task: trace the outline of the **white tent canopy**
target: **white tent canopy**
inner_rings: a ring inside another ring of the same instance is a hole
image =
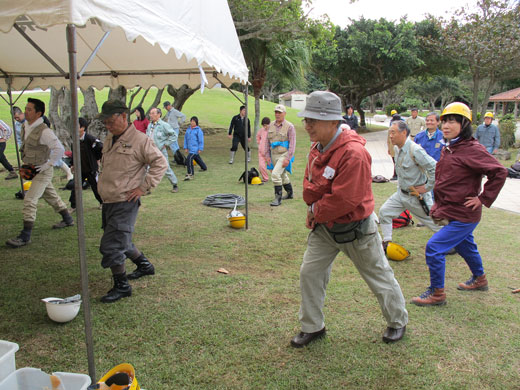
[[[78,73],[108,31],[108,36],[79,79],[77,85],[83,88],[90,86],[100,89],[106,86],[113,87],[123,85],[128,88],[138,85],[146,88],[152,85],[161,87],[167,84],[178,86],[186,84],[193,88],[201,83],[201,68],[204,72],[210,87],[219,82],[230,84],[235,81],[243,83],[247,82],[248,72],[226,0],[178,0],[174,1],[162,0],[46,0],[42,1],[26,0],[0,0],[0,29],[3,33],[0,40],[0,89],[8,90],[7,77],[11,77],[13,90],[22,90],[32,78],[31,87],[53,87],[69,86],[64,76],[68,69],[68,56],[65,29],[67,24],[76,24]],[[43,57],[22,35],[18,29],[28,35],[64,72],[58,71],[50,62],[42,61]]]
[[[8,90],[9,105],[13,106],[11,91],[28,88],[69,87],[71,95],[73,154],[80,157],[79,145],[77,88],[93,86],[99,89],[105,86],[115,87],[122,85],[128,88],[138,85],[146,88],[152,85],[160,87],[169,84],[179,87],[186,83],[189,87],[212,86],[218,82],[229,84],[235,81],[243,84],[247,82],[248,72],[226,0],[0,0],[0,90]],[[87,352],[90,378],[95,381],[95,369],[85,247],[85,234],[82,201],[81,164],[75,164],[75,188],[77,207],[76,217]]]

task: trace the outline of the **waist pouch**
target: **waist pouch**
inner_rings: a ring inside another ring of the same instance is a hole
[[[362,220],[349,223],[336,223],[330,228],[324,225],[327,230],[331,235],[335,242],[339,244],[343,244],[352,242],[357,239],[361,239],[367,235],[374,234],[377,230],[377,226],[375,222],[376,218],[373,213],[372,215]]]

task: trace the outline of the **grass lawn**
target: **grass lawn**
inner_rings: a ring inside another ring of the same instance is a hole
[[[410,321],[405,338],[394,346],[382,343],[381,335],[386,326],[376,300],[344,254],[337,257],[329,284],[325,310],[328,337],[298,351],[289,346],[289,340],[299,329],[299,270],[308,232],[304,225],[306,207],[301,198],[301,185],[309,142],[294,109],[289,111],[287,118],[297,125],[297,152],[294,176],[295,198],[272,209],[273,185],[249,186],[249,230],[234,230],[227,226],[227,210],[207,207],[200,204],[207,195],[219,193],[244,194],[244,186],[236,181],[244,169],[244,153],[240,148],[234,165],[227,164],[230,144],[226,130],[231,116],[238,112],[239,103],[226,91],[207,91],[189,98],[184,111],[187,116],[198,114],[203,127],[223,128],[207,138],[203,157],[209,169],[195,174],[194,181],[182,182],[186,170],[175,165],[180,191],[174,195],[166,178],[150,196],[144,196],[133,240],[155,265],[158,274],[133,282],[133,296],[110,305],[98,301],[111,286],[110,271],[100,267],[101,215],[91,190],[84,191],[86,242],[97,377],[123,361],[134,364],[139,382],[145,389],[468,389],[520,389],[520,296],[511,294],[509,287],[520,287],[518,268],[518,215],[487,208],[475,233],[491,287],[488,292],[465,293],[456,290],[456,285],[471,275],[461,257],[447,257],[446,288],[449,302],[445,307],[425,308],[408,305]],[[15,250],[4,247],[5,240],[18,234],[22,224],[22,202],[14,198],[20,182],[0,180],[0,338],[18,343],[17,368],[29,366],[51,371],[88,372],[82,313],[69,324],[55,324],[47,318],[41,298],[52,296],[65,297],[80,292],[76,227],[53,231],[50,226],[60,219],[44,201],[40,201],[31,245]],[[407,301],[424,291],[429,283],[423,248],[432,233],[425,228],[409,227],[395,231],[393,238],[413,252],[407,261],[391,263]],[[377,210],[395,189],[395,183],[373,184]],[[61,171],[54,171],[56,188],[66,184]],[[16,162],[12,140],[7,148],[10,162]],[[273,113],[274,103],[262,102],[265,112]],[[215,272],[221,266],[230,271],[229,276]],[[69,191],[58,191],[65,202]],[[258,167],[255,148],[252,166]]]

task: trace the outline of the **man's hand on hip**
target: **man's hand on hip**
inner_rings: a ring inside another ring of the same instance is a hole
[[[127,201],[131,202],[131,201],[135,202],[136,201],[142,196],[144,195],[144,192],[138,187],[134,189],[129,191],[127,194]]]

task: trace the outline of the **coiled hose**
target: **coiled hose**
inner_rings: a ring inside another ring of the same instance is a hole
[[[225,194],[216,194],[210,195],[205,198],[202,203],[210,207],[227,208],[231,209],[235,207],[235,202],[239,206],[245,206],[245,199],[241,196],[234,194],[227,193]]]

